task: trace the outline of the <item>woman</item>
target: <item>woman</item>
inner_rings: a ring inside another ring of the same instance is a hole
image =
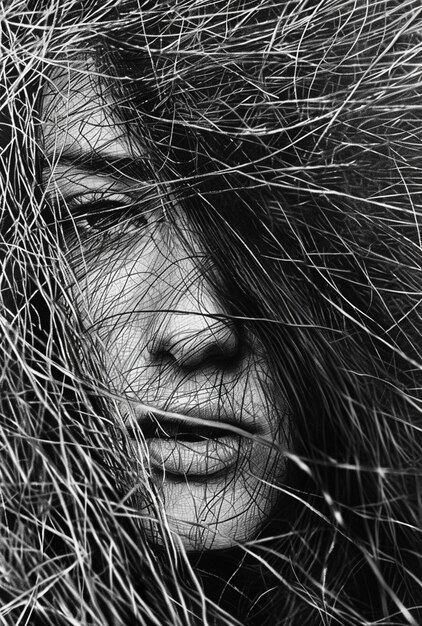
[[[58,2],[8,3],[3,24],[2,207],[3,386],[2,391],[2,624],[415,624],[422,620],[420,511],[419,326],[419,148],[420,10],[417,2],[354,3],[193,2],[142,4],[126,1],[101,3]]]

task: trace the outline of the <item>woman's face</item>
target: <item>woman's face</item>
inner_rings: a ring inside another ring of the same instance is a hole
[[[107,386],[116,399],[115,424],[125,423],[131,442],[131,453],[139,466],[149,464],[170,525],[188,549],[221,548],[252,539],[271,511],[278,493],[270,484],[283,475],[285,461],[280,450],[287,445],[287,410],[279,400],[278,409],[266,399],[272,391],[266,362],[257,342],[238,323],[231,320],[213,285],[211,268],[172,193],[171,184],[153,175],[146,147],[132,145],[124,127],[111,119],[111,103],[99,97],[95,79],[63,72],[55,75],[44,98],[43,133],[47,163],[44,178],[51,201],[60,208],[67,256],[77,279],[67,289],[89,336],[101,356]]]

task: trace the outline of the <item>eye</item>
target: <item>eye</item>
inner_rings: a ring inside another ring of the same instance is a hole
[[[63,218],[64,228],[72,226],[83,236],[96,235],[116,235],[122,233],[137,232],[148,224],[153,210],[150,205],[145,209],[142,205],[142,201],[135,201],[131,198],[123,194],[113,193],[85,193],[66,200],[67,215]]]

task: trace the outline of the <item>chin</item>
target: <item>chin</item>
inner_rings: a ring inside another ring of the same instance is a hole
[[[188,552],[228,549],[255,539],[264,523],[268,520],[276,503],[277,490],[269,484],[268,478],[264,480],[254,477],[245,478],[233,475],[232,477],[222,477],[218,480],[198,481],[185,479],[171,480],[167,478],[157,485],[165,512],[167,525],[177,544]],[[163,539],[155,535],[153,541],[163,544]]]

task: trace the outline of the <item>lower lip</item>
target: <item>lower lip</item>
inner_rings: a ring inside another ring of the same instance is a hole
[[[219,438],[190,441],[174,438],[152,438],[147,440],[152,468],[180,476],[208,476],[228,470],[239,461],[240,451],[240,436],[227,435]]]

